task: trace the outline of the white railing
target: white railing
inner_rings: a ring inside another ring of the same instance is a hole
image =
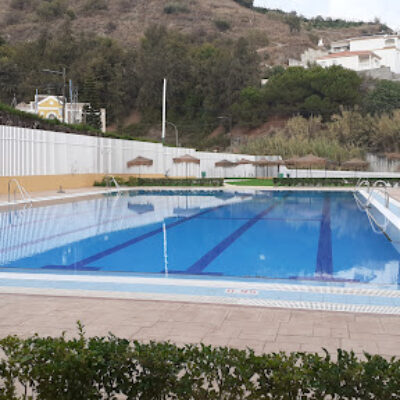
[[[390,197],[388,192],[388,188],[391,185],[385,181],[381,180],[376,181],[372,186],[368,180],[362,180],[360,179],[357,184],[353,193],[356,203],[358,207],[361,211],[365,211],[373,231],[378,234],[382,233],[386,234],[386,232],[389,222],[387,217],[383,213],[384,220],[383,224],[380,224],[370,211],[370,204],[374,193],[378,191],[383,194],[384,200],[384,206],[389,209],[390,201]],[[363,203],[358,196],[358,192],[363,189],[364,187],[367,193],[367,200]]]
[[[103,178],[105,179],[106,187],[110,189],[112,189],[112,187],[111,183],[113,183],[118,193],[120,192],[121,187],[118,183],[113,175],[107,175]]]
[[[27,190],[23,187],[17,179],[13,178],[8,181],[8,202],[11,203],[11,192],[12,184],[14,183],[20,194],[22,202],[23,201],[32,203],[32,199],[30,195]],[[16,196],[16,191],[14,188],[14,203],[18,202],[17,201]]]

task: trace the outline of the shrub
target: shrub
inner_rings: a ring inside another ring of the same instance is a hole
[[[167,14],[190,13],[188,12],[190,12],[189,8],[186,5],[178,3],[168,3],[164,8],[164,13]]]
[[[279,353],[257,355],[251,350],[239,350],[222,347],[188,345],[180,347],[170,343],[145,343],[133,342],[113,336],[86,338],[80,324],[78,337],[69,340],[63,335],[57,338],[34,336],[26,339],[10,336],[0,341],[2,356],[0,363],[0,398],[11,400],[21,399],[16,390],[22,386],[25,393],[24,398],[35,398],[43,400],[63,400],[80,399],[91,400],[124,398],[149,400],[158,399],[301,399],[397,399],[400,395],[400,361],[394,358],[387,360],[382,357],[365,354],[362,360],[353,353],[338,349],[335,362],[329,354]]]
[[[230,29],[231,28],[231,24],[227,21],[222,19],[216,19],[218,20],[214,20],[214,23],[217,28],[221,31],[224,32]]]
[[[98,11],[107,10],[108,8],[108,0],[86,0],[86,1],[83,7],[83,10],[87,12],[90,11]]]
[[[24,10],[31,7],[32,3],[32,0],[11,0],[10,7],[15,10]]]
[[[223,179],[221,178],[177,178],[151,178],[129,177],[129,179],[125,181],[122,177],[114,177],[119,185],[123,185],[135,187],[138,186],[174,186],[178,187],[183,186],[201,186],[218,187],[223,186]],[[105,177],[102,181],[94,183],[94,186],[115,186],[113,182],[111,182],[109,178]]]
[[[42,1],[38,7],[36,8],[36,12],[38,16],[42,19],[47,21],[49,20],[56,19],[62,17],[66,13],[67,9],[67,2],[63,0],[52,0],[50,1]]]

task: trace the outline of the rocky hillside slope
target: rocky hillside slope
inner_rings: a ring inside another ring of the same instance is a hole
[[[29,40],[38,36],[43,29],[53,30],[62,25],[63,20],[70,20],[75,32],[90,32],[111,37],[129,46],[136,46],[145,29],[152,24],[161,24],[184,33],[194,34],[198,37],[224,37],[235,38],[241,36],[249,37],[257,43],[261,53],[266,54],[264,58],[268,64],[285,63],[289,57],[297,57],[306,47],[315,46],[317,39],[322,38],[327,42],[354,35],[377,32],[379,25],[365,25],[349,28],[318,30],[309,30],[303,29],[299,32],[291,33],[289,27],[283,20],[267,14],[262,14],[242,6],[233,0],[45,0],[1,0],[0,19],[0,34],[12,42]]]

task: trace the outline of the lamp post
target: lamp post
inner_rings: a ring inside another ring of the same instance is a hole
[[[227,116],[223,115],[222,116],[218,116],[217,118],[223,120],[227,120],[229,123],[229,134],[230,146],[232,146],[232,116],[230,115]]]
[[[176,145],[176,147],[179,147],[179,142],[178,131],[177,127],[174,123],[167,121],[167,124],[173,127],[175,131]]]
[[[43,69],[42,72],[58,75],[59,75],[63,77],[63,87],[62,91],[63,101],[62,118],[62,122],[65,123],[65,117],[66,97],[65,93],[66,83],[66,68],[64,67],[63,66],[62,71],[58,71],[47,69]]]

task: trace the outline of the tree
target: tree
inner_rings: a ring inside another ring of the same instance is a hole
[[[301,28],[301,18],[294,12],[292,13],[290,13],[285,16],[284,21],[289,27],[291,33],[298,32],[300,32]]]
[[[364,107],[365,111],[371,114],[376,115],[374,114],[382,115],[383,113],[387,113],[392,114],[395,109],[400,109],[400,82],[396,82],[385,80],[380,80],[376,85],[374,89],[368,93],[365,99],[364,103]]]
[[[84,120],[86,124],[96,129],[101,129],[101,124],[100,109],[98,88],[96,86],[96,82],[94,76],[89,76],[85,82],[82,100],[88,104],[84,106],[83,113],[84,111]]]

